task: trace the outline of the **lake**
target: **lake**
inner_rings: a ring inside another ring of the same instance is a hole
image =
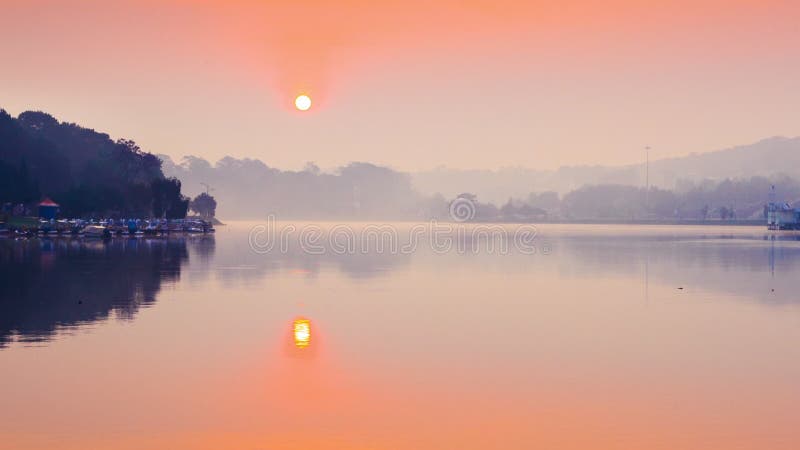
[[[336,448],[397,449],[486,448],[604,449],[795,449],[800,445],[800,236],[770,233],[760,227],[547,225],[526,228],[527,236],[519,237],[520,225],[493,226],[451,226],[438,234],[427,224],[297,224],[264,222],[221,225],[214,237],[0,240],[0,449]]]

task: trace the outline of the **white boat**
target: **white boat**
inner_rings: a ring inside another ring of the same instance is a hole
[[[80,231],[86,236],[93,237],[104,237],[107,233],[107,228],[103,226],[99,225],[88,225]]]

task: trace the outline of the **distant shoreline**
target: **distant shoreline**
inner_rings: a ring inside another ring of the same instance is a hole
[[[766,221],[758,219],[724,220],[705,220],[677,219],[673,220],[665,219],[640,220],[598,219],[566,220],[548,220],[526,221],[497,219],[493,220],[475,220],[460,222],[442,219],[372,218],[312,218],[295,217],[281,219],[277,222],[286,223],[296,222],[307,223],[316,222],[325,223],[418,223],[431,222],[461,224],[465,225],[484,224],[506,224],[537,225],[552,224],[575,225],[579,224],[588,225],[673,225],[696,226],[743,226],[762,227],[766,230],[767,226]],[[265,220],[256,218],[229,219],[229,223],[245,222],[250,223],[255,223]]]
[[[514,224],[563,224],[568,225],[572,224],[623,225],[676,225],[699,226],[762,226],[766,229],[767,225],[765,220],[746,219],[738,220],[707,220],[677,219],[673,220],[667,219],[651,219],[629,220],[625,221],[616,219],[584,219],[580,220],[549,220],[530,222],[508,221],[503,220],[481,221],[475,221],[469,223],[491,223]]]

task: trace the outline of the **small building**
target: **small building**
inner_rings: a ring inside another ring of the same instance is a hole
[[[768,229],[773,230],[796,230],[800,229],[800,209],[792,208],[789,203],[776,201],[775,185],[772,185],[769,195],[769,201],[766,207],[766,216]]]
[[[786,203],[776,203],[770,202],[767,207],[767,224],[769,229],[774,230],[784,230],[797,229],[800,224],[800,211],[796,210]]]
[[[59,204],[56,203],[49,198],[44,198],[38,205],[39,217],[47,220],[54,219],[57,214],[59,210]]]

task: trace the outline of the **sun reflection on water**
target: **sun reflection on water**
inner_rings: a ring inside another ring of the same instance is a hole
[[[310,345],[311,337],[311,330],[310,321],[306,319],[296,319],[293,324],[293,328],[294,342],[296,347],[301,348],[305,348]]]

